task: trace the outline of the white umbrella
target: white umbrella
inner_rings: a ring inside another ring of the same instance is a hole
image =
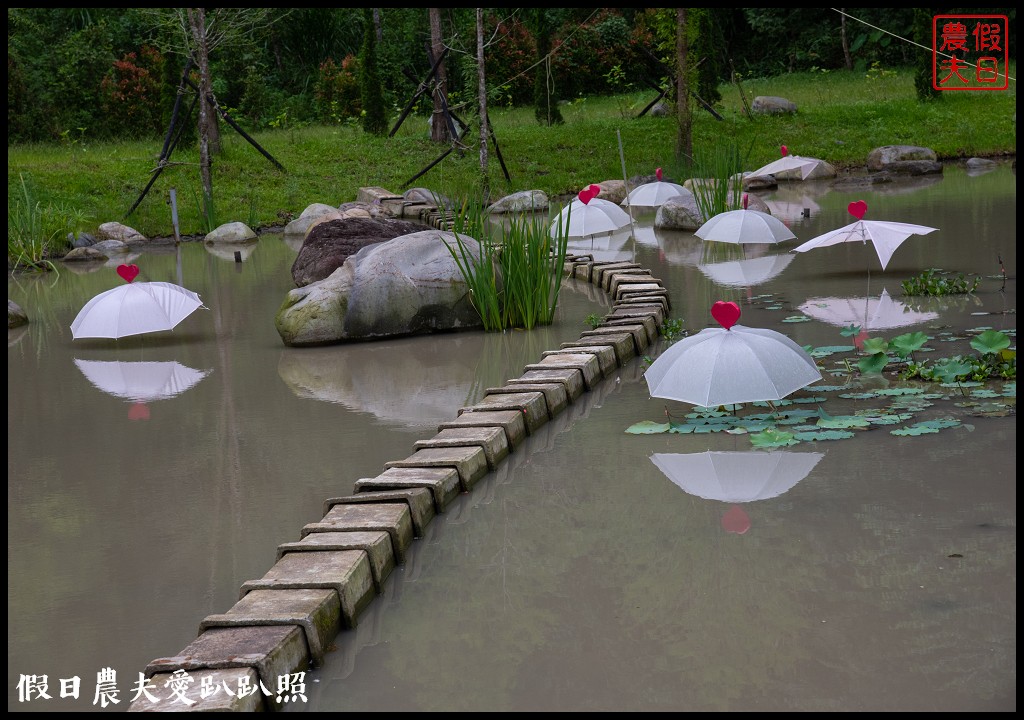
[[[798,171],[802,179],[806,179],[814,169],[821,161],[815,158],[808,158],[788,154],[788,150],[784,144],[781,148],[782,158],[759,168],[745,177],[761,177],[769,175],[776,175],[789,171]]]
[[[822,378],[814,359],[793,340],[775,330],[734,325],[740,314],[739,305],[719,301],[714,304],[711,314],[724,326],[720,328],[706,328],[695,335],[678,340],[656,359],[644,374],[651,396],[685,402],[704,407],[778,400]]]
[[[761,257],[702,264],[697,266],[702,273],[717,284],[730,287],[752,287],[768,281],[779,275],[796,257],[791,254],[775,254]]]
[[[631,224],[630,216],[619,206],[611,202],[595,197],[600,188],[595,184],[579,193],[577,198],[567,205],[551,223],[550,230],[552,237],[557,237],[560,231],[566,234],[568,238],[581,238],[615,231]]]
[[[197,294],[178,285],[166,282],[130,282],[93,297],[80,311],[71,325],[73,338],[116,338],[172,329],[197,309],[204,306]]]
[[[657,181],[641,185],[631,191],[621,204],[625,206],[631,206],[635,208],[656,208],[663,204],[669,199],[682,195],[692,195],[691,191],[679,184],[662,180],[662,168],[657,168],[656,173]]]
[[[197,370],[183,365],[176,361],[88,361],[75,358],[74,363],[92,384],[102,391],[114,396],[140,402],[168,399],[186,391],[209,374],[211,370]]]
[[[768,499],[782,495],[806,477],[823,457],[824,453],[782,451],[756,451],[712,451],[686,454],[656,453],[649,458],[669,479],[687,493],[706,499],[734,503],[743,503]]]
[[[857,201],[849,204],[848,211],[859,219],[856,222],[816,237],[791,250],[795,252],[804,252],[817,248],[850,242],[859,242],[865,245],[869,240],[873,245],[883,270],[884,270],[896,249],[911,235],[924,235],[935,231],[939,228],[907,223],[886,221],[866,221],[861,219],[868,208],[864,201]]]
[[[744,208],[720,213],[712,217],[693,233],[703,240],[743,244],[749,243],[770,244],[797,238],[783,222],[769,214]],[[746,204],[746,194],[743,202]]]
[[[855,297],[851,298],[831,297],[810,298],[799,306],[799,310],[809,317],[840,327],[859,325],[863,331],[875,331],[915,325],[936,319],[940,316],[935,312],[922,312],[911,310],[906,304],[892,299],[884,288],[879,297]]]

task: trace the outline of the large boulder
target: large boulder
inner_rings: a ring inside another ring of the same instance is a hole
[[[485,212],[492,214],[504,214],[537,211],[547,211],[549,207],[549,197],[541,190],[529,190],[518,192],[505,196],[489,206]]]
[[[204,237],[204,242],[206,245],[229,244],[248,244],[258,242],[258,235],[248,226],[244,223],[240,222],[231,222],[220,225]]]
[[[654,227],[658,229],[694,231],[698,229],[710,218],[705,218],[698,205],[696,197],[692,193],[671,198],[664,203],[658,208],[654,221]],[[748,209],[771,214],[771,210],[767,203],[757,195],[746,193],[748,197]],[[739,207],[742,201],[742,194],[730,190],[727,202],[732,207]],[[700,185],[711,181],[698,179],[691,186],[696,188],[700,193]]]
[[[121,242],[127,245],[138,245],[147,243],[149,240],[135,229],[118,222],[108,222],[100,225],[97,230],[96,237],[99,241],[114,240]]]
[[[889,145],[875,148],[868,154],[866,163],[869,170],[874,171],[886,170],[911,174],[925,174],[929,172],[941,172],[942,168],[934,150],[925,147],[904,145]]]
[[[284,229],[284,235],[305,235],[309,229],[311,224],[317,219],[326,215],[332,215],[340,217],[339,209],[334,206],[323,203],[312,203],[305,208],[299,216],[287,224]]]
[[[449,248],[458,252],[456,234],[428,229],[362,248],[327,278],[289,292],[275,318],[275,325],[286,346],[313,346],[482,327],[482,320],[471,302],[469,289]],[[476,239],[459,236],[470,254],[477,257],[481,251]]]
[[[27,324],[29,321],[27,314],[17,303],[9,299],[8,302],[8,309],[9,313],[8,320],[8,326],[9,330],[13,328]]]
[[[616,180],[612,179],[603,181],[598,184],[600,188],[599,198],[613,203],[619,205],[624,201],[628,193],[624,180]]]
[[[370,218],[353,217],[332,219],[315,223],[310,229],[291,268],[292,277],[298,288],[326,278],[343,265],[346,260],[364,247],[386,241],[407,234],[419,232],[427,228],[424,224],[411,221],[389,218]]]
[[[797,112],[797,105],[791,101],[785,98],[774,96],[756,96],[753,101],[751,107],[752,112],[759,114],[789,114]]]

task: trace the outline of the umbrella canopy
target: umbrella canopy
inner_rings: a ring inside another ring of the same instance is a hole
[[[687,454],[657,453],[649,458],[669,479],[687,493],[706,499],[734,503],[744,503],[768,499],[782,495],[806,477],[823,457],[824,453],[781,451],[755,451],[747,451],[691,453]]]
[[[768,281],[779,275],[796,257],[787,253],[713,263],[699,264],[698,269],[707,277],[717,284],[730,287],[752,287]]]
[[[814,359],[793,340],[774,330],[734,325],[741,313],[737,304],[718,301],[712,308],[712,315],[722,324],[722,328],[707,328],[696,334],[677,341],[655,360],[644,374],[651,396],[680,401],[703,407],[778,400],[822,378]]]
[[[759,168],[745,177],[760,177],[782,173],[788,171],[798,171],[802,179],[806,179],[814,169],[821,161],[815,158],[806,158],[788,154],[788,150],[784,144],[781,148],[782,158]]]
[[[679,184],[662,180],[662,168],[657,168],[656,173],[657,181],[640,185],[631,191],[621,204],[623,207],[630,206],[637,208],[657,208],[673,197],[689,195],[693,197],[691,191]]]
[[[869,240],[873,245],[883,270],[885,269],[896,249],[911,235],[923,235],[936,231],[938,228],[908,223],[885,221],[866,221],[862,219],[868,207],[864,201],[857,201],[849,204],[848,211],[859,219],[851,224],[816,237],[793,249],[792,252],[804,252],[817,248],[851,242],[859,242],[865,245]]]
[[[74,363],[92,384],[100,390],[113,396],[140,402],[168,399],[188,390],[209,374],[211,370],[197,370],[183,365],[176,361],[139,361],[135,362],[113,361],[88,361],[75,358]]]
[[[615,231],[631,224],[630,215],[616,204],[596,197],[601,188],[595,184],[579,193],[577,198],[567,205],[551,223],[550,230],[552,237],[557,237],[560,229],[570,238],[581,238]]]
[[[879,297],[849,298],[832,297],[810,298],[799,306],[799,310],[809,317],[840,327],[858,325],[864,330],[876,331],[908,326],[926,322],[939,318],[938,312],[916,312],[905,304],[892,299],[884,288]]]
[[[712,217],[693,233],[704,240],[741,244],[752,243],[776,243],[797,238],[783,222],[769,214],[754,210],[740,209],[720,213]]]
[[[172,329],[197,309],[204,306],[197,294],[178,285],[166,282],[129,283],[107,291],[92,298],[80,311],[71,325],[73,338],[116,338]]]

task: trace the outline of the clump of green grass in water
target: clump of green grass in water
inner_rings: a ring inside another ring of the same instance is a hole
[[[12,269],[56,270],[56,266],[48,258],[61,255],[66,247],[65,234],[72,231],[82,220],[81,213],[73,211],[61,205],[48,204],[44,206],[36,199],[24,175],[19,175],[21,191],[9,208],[8,221],[8,258]]]
[[[560,290],[567,247],[567,231],[559,224],[553,237],[546,223],[537,221],[532,215],[512,218],[498,238],[493,224],[480,203],[471,204],[468,200],[463,202],[459,212],[452,218],[457,247],[447,246],[470,289],[471,298],[481,317],[485,330],[492,331],[514,327],[527,329],[552,323]],[[476,237],[479,249],[475,255],[462,236]]]
[[[980,277],[969,280],[961,273],[952,278],[942,277],[936,269],[928,269],[920,274],[902,282],[901,285],[905,295],[910,296],[941,296],[957,294],[966,294],[973,293],[980,282]]]
[[[742,187],[739,180],[734,179],[735,175],[743,170],[743,162],[738,148],[734,145],[715,145],[709,150],[696,153],[688,175],[693,179],[691,190],[694,194],[697,206],[705,221],[721,213],[741,208]]]

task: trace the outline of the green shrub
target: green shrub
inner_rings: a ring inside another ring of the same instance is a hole
[[[359,81],[357,75],[358,60],[351,54],[345,57],[339,67],[330,57],[321,63],[314,87],[314,94],[317,117],[322,122],[339,124],[349,117],[359,117],[362,110]]]

